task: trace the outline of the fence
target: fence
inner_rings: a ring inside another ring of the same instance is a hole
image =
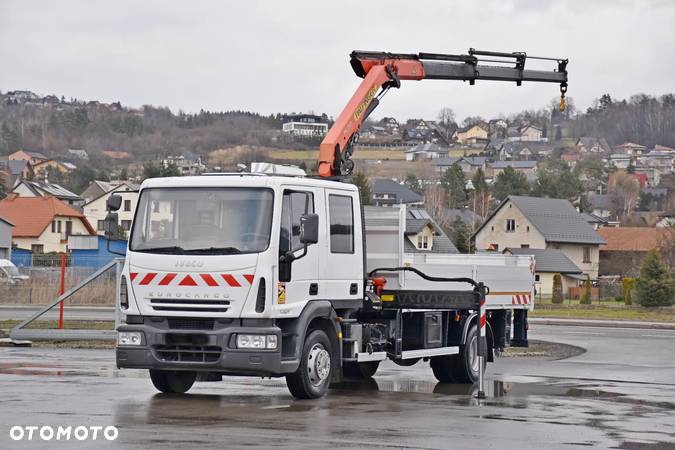
[[[33,305],[44,305],[49,303],[59,296],[61,273],[61,257],[57,254],[45,254],[41,255],[33,255],[31,259],[32,265],[18,267],[20,274],[28,276],[27,280],[20,280],[14,283],[5,282],[0,284],[0,304]],[[116,284],[114,271],[108,271],[85,286],[70,298],[67,304],[76,305],[100,305],[113,306]],[[109,257],[98,255],[85,255],[69,254],[66,258],[65,276],[65,290],[75,287],[113,259]]]

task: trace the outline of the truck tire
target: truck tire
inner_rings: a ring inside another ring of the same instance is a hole
[[[182,394],[186,392],[191,388],[195,381],[197,376],[196,372],[188,371],[175,371],[157,370],[149,369],[150,377],[155,388],[164,393],[175,393]]]
[[[301,399],[312,399],[319,398],[325,395],[327,391],[331,380],[333,368],[331,363],[333,359],[333,354],[331,342],[325,332],[319,329],[315,329],[308,334],[305,340],[303,347],[300,364],[296,372],[286,376],[287,385],[290,392],[294,397]]]
[[[358,362],[353,362],[349,361],[343,363],[343,373],[346,378],[359,379],[363,379],[372,378],[376,372],[379,366],[380,361]]]
[[[460,346],[459,353],[454,355],[446,355],[431,358],[431,367],[434,374],[438,381],[445,383],[474,383],[478,381],[478,357],[477,353],[478,343],[478,328],[474,325],[468,331],[465,344]],[[483,368],[485,369],[486,362],[484,359]]]

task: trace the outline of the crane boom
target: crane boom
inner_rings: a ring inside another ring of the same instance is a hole
[[[351,53],[350,63],[355,73],[363,80],[321,143],[318,164],[318,173],[320,177],[328,177],[351,174],[354,165],[351,159],[354,144],[358,141],[358,131],[361,125],[377,106],[381,97],[392,87],[399,88],[402,80],[415,80],[432,79],[469,81],[472,86],[478,80],[509,81],[521,85],[522,81],[560,83],[561,100],[567,89],[567,59],[528,56],[523,52],[504,53],[470,49],[467,55],[438,54],[432,53],[404,54],[380,52],[355,51]],[[557,67],[552,70],[541,70],[525,69],[526,59],[548,60],[557,62]],[[486,61],[496,65],[485,65]]]

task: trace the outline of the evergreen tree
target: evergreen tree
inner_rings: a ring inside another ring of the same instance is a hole
[[[462,208],[466,206],[467,199],[466,184],[464,174],[460,166],[456,162],[445,171],[440,181],[446,195],[447,206],[451,208]]]
[[[413,191],[421,195],[422,193],[422,188],[419,180],[415,174],[413,173],[408,173],[404,181],[404,185]]]
[[[502,172],[498,174],[493,185],[493,195],[497,200],[502,201],[510,195],[525,195],[529,193],[529,185],[526,177],[523,173],[515,171],[512,167],[507,166]]]
[[[352,183],[358,187],[359,191],[360,200],[362,205],[370,205],[372,202],[372,189],[368,179],[363,172],[357,171],[352,178]]]
[[[591,284],[590,277],[587,273],[586,278],[584,282],[584,292],[580,301],[580,304],[591,304]]]
[[[563,294],[562,279],[560,274],[556,273],[553,278],[552,295],[552,303],[557,304],[561,304],[563,301]]]
[[[458,217],[451,223],[452,236],[451,236],[453,243],[460,253],[470,253],[470,233],[468,228],[464,222]]]
[[[658,252],[655,248],[648,252],[643,261],[640,271],[640,276],[636,284],[636,300],[643,306],[651,307],[654,306],[672,306],[675,300],[675,289],[674,282]]]
[[[129,179],[128,173],[126,168],[122,168],[119,177],[120,180],[125,181]]]

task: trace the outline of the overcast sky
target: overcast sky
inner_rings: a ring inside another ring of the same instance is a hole
[[[189,111],[243,109],[264,113],[302,111],[324,112],[337,116],[359,82],[348,65],[348,54],[355,49],[400,52],[464,53],[471,48],[505,51],[525,51],[531,55],[569,57],[570,95],[583,110],[605,91],[621,99],[640,92],[658,95],[675,91],[675,0],[563,0],[424,1],[420,0],[352,1],[196,1],[64,1],[0,0],[0,90],[27,89],[38,93],[109,102],[119,100],[130,107],[151,104]],[[478,82],[474,87],[458,81],[406,81],[399,92],[390,92],[374,116],[435,118],[441,106],[453,107],[459,120],[468,115],[494,116],[543,106],[559,94],[556,84],[525,84],[520,87],[506,83]]]

